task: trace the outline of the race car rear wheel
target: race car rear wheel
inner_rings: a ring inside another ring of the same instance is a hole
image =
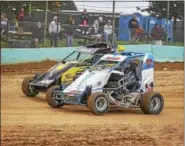
[[[34,77],[30,76],[31,77],[27,77],[23,80],[22,85],[22,91],[26,96],[31,97],[35,97],[38,93],[38,92],[34,90],[34,89],[30,87],[29,83],[34,80]]]
[[[149,114],[158,114],[163,110],[164,104],[164,100],[161,94],[156,92],[149,92],[145,93],[141,98],[140,100],[140,104],[141,110],[144,112],[142,113]]]
[[[104,113],[108,111],[108,99],[107,99],[105,94],[100,92],[98,92],[91,94],[88,98],[87,105],[90,111],[94,113],[94,114],[98,114],[99,115]]]
[[[46,93],[46,100],[48,104],[49,105],[54,108],[58,108],[63,106],[64,104],[63,100],[61,100],[57,99],[57,95],[58,96],[54,91],[60,90],[59,89],[59,87],[57,86],[53,86],[49,88]]]

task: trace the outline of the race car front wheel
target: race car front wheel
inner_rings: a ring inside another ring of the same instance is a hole
[[[140,101],[140,105],[141,109],[143,112],[143,113],[148,114],[158,114],[163,110],[164,104],[164,100],[161,94],[156,92],[147,92],[141,97]]]
[[[49,105],[54,108],[58,108],[63,106],[64,104],[63,100],[59,99],[58,99],[57,95],[58,96],[54,91],[60,90],[59,89],[59,87],[57,86],[53,86],[49,88],[46,93],[46,100],[48,104]]]
[[[30,76],[32,77],[27,77],[23,80],[22,85],[22,91],[26,96],[31,97],[35,97],[38,93],[38,92],[34,90],[34,89],[30,87],[29,83],[34,80],[34,77]]]
[[[88,98],[87,105],[90,111],[94,113],[94,114],[98,114],[99,115],[104,113],[108,111],[108,99],[107,99],[105,94],[100,92],[98,92],[91,94]]]

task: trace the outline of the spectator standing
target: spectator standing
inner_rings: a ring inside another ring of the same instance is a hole
[[[93,35],[96,43],[97,42],[101,42],[102,40],[102,34],[99,30],[99,20],[95,20],[93,26],[94,30],[94,34]]]
[[[135,41],[141,41],[141,39],[143,35],[143,30],[142,26],[138,25],[138,27],[135,32],[134,42],[135,44]]]
[[[112,28],[111,21],[109,19],[107,23],[104,27],[104,31],[105,41],[108,42],[109,41],[109,37],[112,33]]]
[[[67,23],[68,25],[65,32],[66,32],[66,45],[67,47],[72,46],[73,42],[73,26],[75,22],[72,16],[73,15],[69,15],[69,17]]]
[[[98,28],[99,34],[100,32],[103,36],[104,32],[104,26],[105,24],[104,19],[102,15],[101,14],[98,18],[99,26],[99,30]]]
[[[132,18],[129,22],[128,27],[130,32],[131,40],[131,41],[135,39],[134,37],[135,37],[136,30],[138,27],[138,22],[135,15],[134,14]]]
[[[60,23],[58,22],[58,18],[56,15],[53,19],[53,22],[52,20],[49,26],[49,33],[51,36],[51,47],[54,47],[52,46],[57,47],[57,42],[59,33],[61,29]],[[58,23],[58,28],[57,26]]]
[[[160,26],[156,23],[154,27],[153,27],[151,32],[151,36],[153,40],[155,45],[162,45],[162,41],[164,37],[164,31],[163,27],[158,27]]]
[[[6,33],[7,31],[8,21],[7,17],[5,13],[2,13],[1,16],[1,35],[7,34]]]
[[[98,33],[99,29],[99,24],[98,20],[95,20],[93,24],[94,32],[94,33]]]
[[[86,35],[88,30],[87,25],[88,27],[88,16],[87,11],[88,10],[84,9],[81,15],[81,21],[80,26],[82,26],[82,32],[81,30],[82,34],[85,34]]]
[[[19,27],[19,31],[23,32],[24,22],[23,23],[25,14],[24,9],[24,8],[21,8],[18,14]]]
[[[88,16],[87,11],[88,10],[84,9],[81,15],[81,25],[83,26],[87,26],[88,24]]]
[[[43,43],[44,42],[43,37],[44,39],[44,29],[41,22],[37,22],[37,23],[35,27],[32,27],[31,31],[32,29],[32,33],[34,41],[35,46],[38,46],[38,43]]]

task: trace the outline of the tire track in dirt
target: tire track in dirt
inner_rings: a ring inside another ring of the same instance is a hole
[[[89,112],[89,111],[86,107],[65,105],[64,107],[58,109],[54,109],[48,106],[45,100],[45,94],[40,94],[34,98],[28,98],[23,95],[21,91],[21,82],[24,77],[28,76],[36,71],[43,71],[39,65],[31,70],[33,64],[29,67],[11,68],[4,67],[1,80],[1,102],[2,138],[1,145],[4,146],[42,146],[52,145],[55,146],[82,146],[93,145],[97,146],[101,145],[110,146],[114,145],[121,146],[169,146],[183,146],[184,134],[183,128],[184,114],[183,116],[184,98],[183,70],[175,67],[175,64],[169,66],[170,68],[174,67],[171,71],[163,71],[162,67],[168,64],[160,65],[159,70],[155,70],[155,90],[160,92],[164,96],[165,104],[164,109],[160,115],[144,115],[140,109],[112,109],[104,115],[100,116],[96,116]],[[48,69],[48,65],[43,67]]]
[[[42,73],[46,71],[53,66],[53,65],[57,63],[54,61],[47,60],[45,61],[37,63],[39,62],[22,63],[16,64],[5,65],[1,65],[1,73],[4,74],[29,74]],[[184,64],[183,62],[179,62],[171,63],[167,62],[161,63],[155,62],[155,70],[163,70],[165,69],[169,71],[184,70]]]
[[[54,126],[50,126],[46,125],[38,127],[34,126],[27,127],[29,126],[22,127],[24,126],[18,126],[15,130],[12,126],[6,129],[2,128],[2,146],[6,143],[6,146],[21,145],[62,145],[66,146],[71,145],[69,146],[86,145],[107,145],[105,146],[119,145],[136,146],[134,145],[143,146],[150,146],[148,145],[155,146],[160,145],[167,146],[176,144],[179,145],[183,145],[182,140],[183,142],[183,132],[178,129],[182,129],[182,125],[178,125],[174,127],[170,125],[162,127],[156,124],[155,128],[150,125],[139,125],[135,126],[131,125],[112,125],[108,127],[106,125],[102,127],[98,126],[94,127],[93,125],[88,125],[85,127],[80,127],[77,125],[63,125],[63,127]],[[168,137],[172,141],[165,141]],[[18,132],[23,131],[20,133]]]

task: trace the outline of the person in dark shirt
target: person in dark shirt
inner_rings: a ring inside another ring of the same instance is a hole
[[[73,42],[73,29],[72,24],[73,26],[75,22],[72,16],[73,15],[69,15],[67,22],[68,25],[65,30],[66,36],[66,45],[67,47],[72,46]]]
[[[36,25],[32,25],[31,29],[32,31],[32,35],[34,40],[34,44],[37,48],[38,44],[39,43],[43,43],[44,41],[44,29],[41,22],[37,22],[37,24]]]
[[[132,18],[129,22],[128,27],[130,31],[131,41],[134,40],[134,35],[135,37],[136,30],[138,27],[138,22],[135,15],[134,14]]]
[[[152,28],[151,35],[155,45],[162,45],[162,41],[164,37],[164,29],[161,27],[156,23],[154,27]]]
[[[23,23],[25,14],[24,8],[21,8],[18,14],[19,28],[21,29],[18,31],[23,32],[24,22]]]

